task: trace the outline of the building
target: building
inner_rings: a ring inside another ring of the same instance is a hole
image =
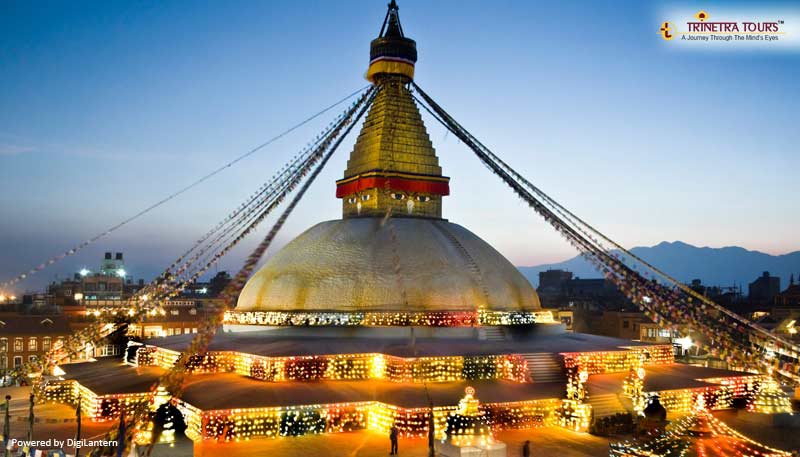
[[[781,292],[775,296],[774,300],[775,306],[786,307],[795,307],[800,308],[800,283],[795,283],[794,274],[790,278],[790,283],[786,290]]]
[[[751,373],[708,369],[674,363],[672,346],[569,332],[542,307],[536,290],[505,257],[469,229],[443,218],[442,201],[451,192],[410,88],[417,56],[415,42],[403,34],[395,3],[391,2],[379,36],[372,41],[367,78],[378,88],[341,178],[336,183],[336,197],[341,199],[342,218],[315,224],[273,255],[249,280],[239,296],[236,308],[225,315],[225,328],[217,332],[204,354],[190,354],[187,360],[188,373],[176,403],[191,439],[230,441],[369,429],[386,435],[393,426],[404,436],[444,438],[450,434],[453,415],[465,393],[480,413],[478,427],[495,429],[561,426],[586,431],[590,421],[628,411],[616,396],[628,394],[640,411],[646,395],[657,394],[670,412],[687,411],[698,397],[707,393],[717,399],[711,407],[722,408],[761,378]],[[63,365],[64,377],[46,385],[50,398],[75,403],[78,391],[96,420],[110,419],[150,401],[150,386],[169,371],[191,345],[192,335],[181,334],[145,341],[127,363],[112,361]],[[592,295],[607,288],[603,280],[570,285],[568,293]]]
[[[757,304],[771,304],[780,291],[780,277],[770,276],[769,272],[765,271],[761,276],[749,284],[748,293],[749,302]]]
[[[104,276],[114,276],[123,278],[127,276],[127,273],[125,269],[124,257],[123,253],[119,252],[112,256],[112,252],[106,252],[98,273]]]
[[[53,315],[24,315],[16,313],[1,313],[0,318],[0,369],[5,373],[12,369],[22,367],[25,363],[39,360],[58,342],[71,335],[71,329],[68,322],[63,316]]]
[[[650,322],[641,322],[639,325],[640,334],[639,335],[639,340],[643,342],[656,343],[662,344],[673,343],[676,339],[680,338],[679,332],[658,326],[657,324]]]
[[[567,308],[563,308],[557,309],[546,310],[551,312],[556,322],[559,322],[564,325],[566,331],[571,332],[574,330],[574,310]]]
[[[540,296],[549,295],[559,295],[563,293],[565,287],[565,283],[572,279],[573,276],[572,272],[556,269],[550,269],[539,273],[539,287],[536,289]]]
[[[639,340],[641,337],[641,328],[642,324],[653,323],[642,312],[636,311],[604,311],[600,320],[599,334],[627,340]]]
[[[128,273],[125,268],[123,253],[106,252],[98,268],[93,271],[85,268],[74,274],[72,278],[53,283],[48,287],[47,296],[48,294],[47,304],[61,308],[65,307],[84,306],[90,308],[105,308],[122,306],[124,302],[139,286],[143,286],[143,280],[135,285],[128,277]]]
[[[600,313],[605,310],[618,310],[630,305],[626,297],[618,292],[613,283],[602,278],[590,278],[586,279],[573,277],[573,273],[565,270],[553,269],[539,273],[539,286],[537,290],[544,308],[570,308],[585,314],[585,312]]]
[[[128,300],[146,285],[142,279],[134,283],[127,275],[123,253],[106,252],[100,265],[94,272],[88,269],[83,269],[71,278],[49,286],[47,295],[48,302],[56,306],[53,311],[65,315],[75,329],[79,330],[94,324],[106,314],[123,316],[127,312]],[[208,317],[209,312],[221,304],[220,293],[231,279],[226,271],[218,272],[209,282],[194,282],[188,285],[176,296],[163,301],[160,306],[140,322],[130,325],[127,330],[128,337],[140,339],[197,333],[201,321]],[[94,351],[101,355],[119,355],[124,344],[120,341],[112,341]]]
[[[146,317],[140,322],[129,325],[127,335],[138,339],[144,339],[197,333],[202,321],[210,316],[213,308],[198,306],[194,300],[171,300],[169,306],[163,307],[160,311]]]

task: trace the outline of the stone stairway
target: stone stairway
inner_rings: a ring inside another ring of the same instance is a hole
[[[528,372],[533,382],[562,382],[566,383],[566,376],[562,364],[561,355],[554,353],[528,353],[526,354],[519,354],[527,361]]]
[[[478,329],[478,334],[479,340],[490,341],[504,341],[507,339],[504,331],[502,327],[496,326],[483,326]]]
[[[611,393],[604,393],[606,394],[593,395],[595,396],[589,395],[588,402],[592,407],[593,415],[595,419],[599,418],[632,411],[632,404],[630,400],[622,395],[613,394]]]
[[[434,226],[449,240],[452,245],[460,254],[464,260],[467,268],[470,272],[482,291],[488,302],[491,302],[490,297],[489,290],[483,280],[482,272],[480,270],[477,263],[469,252],[461,243],[458,239],[449,229],[446,224],[444,224],[439,221],[435,221]]]

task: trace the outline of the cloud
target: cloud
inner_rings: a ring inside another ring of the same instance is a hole
[[[31,147],[21,146],[10,144],[0,144],[0,156],[14,156],[22,154],[29,153],[35,151],[35,148]]]

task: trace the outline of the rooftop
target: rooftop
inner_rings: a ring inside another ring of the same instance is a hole
[[[154,367],[135,367],[125,364],[121,358],[108,357],[99,359],[95,362],[85,362],[61,365],[60,368],[66,372],[65,379],[75,379],[82,385],[98,395],[141,393],[149,392],[152,386],[166,370]]]
[[[4,336],[53,335],[67,335],[71,333],[69,323],[64,315],[11,315],[5,314],[0,317],[0,335]]]
[[[476,388],[476,395],[482,403],[501,403],[540,399],[560,399],[564,394],[564,383],[518,383],[507,381],[464,381],[440,383],[428,383],[427,387],[421,383],[398,383],[387,381],[334,381],[269,383],[231,374],[209,374],[193,376],[188,379],[182,399],[192,405],[205,411],[222,409],[291,406],[377,401],[405,408],[428,407],[428,395],[435,406],[455,406],[464,395],[464,390],[468,385]]]
[[[758,376],[752,373],[695,366],[678,363],[666,365],[651,365],[645,367],[644,390],[648,392],[659,392],[671,390],[690,389],[714,386],[718,384],[703,381],[718,378],[729,378],[745,376]],[[597,395],[621,392],[621,386],[628,373],[622,372],[618,373],[591,375],[586,385],[590,395]]]

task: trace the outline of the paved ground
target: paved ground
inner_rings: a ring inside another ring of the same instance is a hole
[[[765,414],[751,413],[744,411],[726,410],[714,412],[714,416],[744,435],[754,440],[774,448],[791,451],[792,450],[800,450],[800,429],[794,428],[786,428],[774,427],[772,424],[772,416]]]
[[[222,444],[207,443],[195,445],[195,456],[211,457],[221,455],[228,457],[241,457],[258,455],[287,457],[324,456],[349,457],[375,457],[388,455],[389,441],[387,437],[371,432],[357,432],[329,435],[320,435],[289,438],[251,440],[246,442]],[[526,439],[531,441],[532,455],[536,457],[579,457],[608,455],[608,440],[587,434],[576,433],[560,428],[553,427],[521,431],[509,431],[498,434],[498,438],[509,446],[508,457],[521,457],[522,444]],[[411,457],[427,457],[427,439],[401,439],[399,443],[399,455]]]
[[[41,405],[37,404],[34,409],[34,417],[38,419],[34,424],[34,431],[33,438],[41,440],[52,439],[65,440],[75,438],[76,430],[75,409],[69,406],[60,404],[47,404]],[[29,387],[9,387],[0,389],[0,398],[4,402],[5,395],[11,395],[10,410],[11,438],[26,439],[29,428],[29,423],[27,419],[29,415]],[[108,431],[112,424],[94,422],[83,417],[81,439],[100,439],[100,435]],[[67,447],[63,450],[74,455],[74,448]],[[87,452],[82,452],[83,456]]]

